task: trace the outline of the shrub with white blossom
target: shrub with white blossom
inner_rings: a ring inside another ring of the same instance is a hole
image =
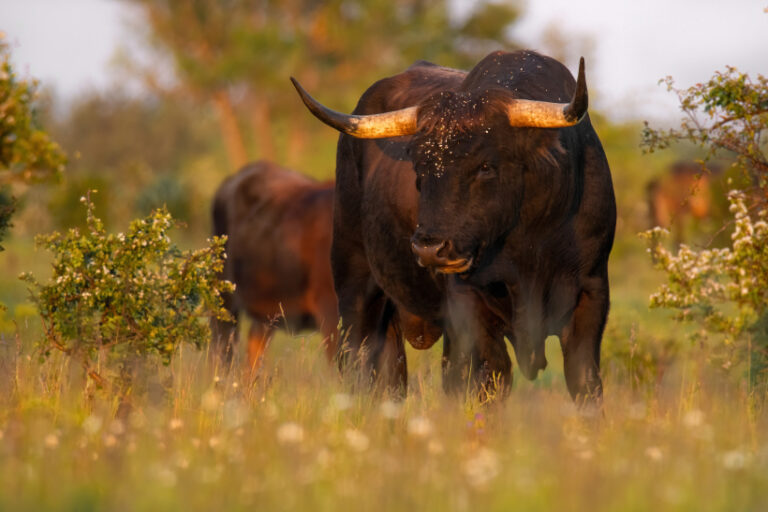
[[[734,228],[731,238],[731,247],[694,250],[682,244],[675,255],[660,242],[666,231],[658,227],[643,234],[649,242],[649,248],[656,266],[666,272],[668,281],[651,296],[651,307],[675,308],[678,321],[698,321],[703,328],[693,334],[698,338],[706,337],[707,333],[720,333],[724,350],[716,354],[726,369],[736,362],[749,361],[753,377],[757,378],[768,369],[768,332],[765,325],[768,312],[768,209],[761,209],[750,215],[744,192],[733,191],[729,194],[730,210],[734,217]]]
[[[657,267],[666,272],[667,281],[651,298],[651,306],[676,309],[679,321],[698,321],[701,328],[693,334],[699,339],[716,335],[721,342],[716,345],[724,349],[711,353],[726,369],[740,362],[746,362],[751,379],[768,383],[768,207],[768,148],[765,143],[768,132],[768,79],[760,75],[755,80],[729,66],[725,72],[718,72],[708,81],[683,90],[675,88],[671,78],[665,79],[668,89],[678,95],[684,116],[679,129],[655,130],[646,125],[643,144],[647,151],[663,149],[675,142],[685,141],[699,146],[705,152],[705,161],[716,156],[724,156],[734,160],[734,167],[742,171],[747,179],[729,193],[730,209],[734,220],[728,220],[724,227],[732,230],[730,247],[695,250],[683,244],[675,255],[660,244],[664,230],[657,228],[641,234],[648,240],[650,252]]]
[[[172,243],[168,234],[175,223],[166,209],[159,209],[143,219],[133,221],[126,233],[108,234],[101,220],[95,216],[93,203],[85,196],[82,200],[87,209],[87,226],[85,230],[71,229],[66,234],[56,233],[38,237],[37,243],[54,253],[52,277],[42,285],[29,273],[20,277],[31,285],[30,292],[40,311],[45,331],[44,355],[55,349],[79,358],[87,370],[100,355],[106,354],[110,360],[120,360],[133,355],[157,355],[167,365],[179,344],[185,342],[200,347],[209,340],[208,323],[202,320],[214,315],[225,318],[227,314],[222,305],[221,294],[232,290],[233,284],[219,279],[224,257],[224,238],[213,237],[206,248],[194,251],[181,251]]]

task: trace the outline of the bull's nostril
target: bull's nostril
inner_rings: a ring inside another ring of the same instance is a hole
[[[452,243],[449,241],[444,241],[437,247],[436,251],[436,255],[440,257],[443,257],[452,250]]]

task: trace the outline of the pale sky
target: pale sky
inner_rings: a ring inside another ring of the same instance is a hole
[[[591,37],[594,49],[587,64],[587,76],[594,106],[616,119],[677,118],[676,99],[656,82],[671,74],[679,86],[688,86],[707,79],[716,71],[731,65],[751,74],[768,74],[768,0],[527,0],[523,19],[514,28],[515,37],[533,49],[543,49],[542,37],[546,28],[556,23],[563,40]],[[131,32],[124,21],[129,8],[118,0],[0,0],[0,29],[13,46],[14,60],[22,73],[38,78],[45,85],[51,85],[66,99],[85,89],[107,87],[115,78],[110,62],[118,44],[130,45]],[[452,0],[459,12],[472,4],[471,0]],[[573,71],[577,62],[565,62]]]

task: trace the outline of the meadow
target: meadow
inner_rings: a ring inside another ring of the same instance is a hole
[[[765,510],[768,505],[768,418],[763,391],[709,363],[707,348],[689,345],[681,328],[663,311],[648,311],[647,297],[659,280],[639,242],[628,237],[611,267],[613,305],[603,344],[604,407],[601,415],[585,414],[576,409],[566,391],[557,339],[548,340],[549,367],[532,383],[517,375],[508,398],[484,406],[470,397],[445,397],[440,384],[439,345],[426,352],[408,349],[409,393],[404,401],[365,392],[355,393],[325,358],[316,333],[280,333],[269,347],[260,373],[251,381],[237,362],[230,371],[210,366],[205,353],[183,346],[170,367],[147,363],[130,396],[130,409],[121,408],[116,394],[85,379],[81,367],[59,354],[42,361],[33,342],[38,333],[33,315],[19,325],[15,335],[3,335],[0,356],[0,510],[478,510],[730,510]]]
[[[407,347],[409,378],[407,397],[401,400],[378,390],[364,391],[327,361],[316,332],[279,332],[269,345],[257,374],[246,372],[242,345],[231,368],[216,365],[207,351],[182,342],[166,367],[155,357],[132,361],[136,373],[128,391],[56,349],[47,357],[42,319],[18,274],[31,271],[42,283],[51,275],[51,254],[34,246],[34,235],[85,224],[79,197],[96,188],[95,207],[111,234],[163,204],[189,227],[172,231],[181,248],[199,248],[210,234],[210,200],[218,184],[249,158],[269,158],[323,180],[332,177],[337,133],[314,124],[286,83],[293,72],[346,113],[369,83],[420,58],[467,68],[490,40],[496,48],[520,12],[492,1],[459,28],[448,18],[442,1],[416,2],[434,7],[404,14],[395,1],[350,2],[351,10],[330,1],[304,10],[300,3],[269,3],[275,25],[265,31],[258,16],[246,16],[249,2],[204,2],[211,10],[164,11],[161,3],[138,0],[154,32],[148,43],[175,65],[178,83],[166,88],[136,62],[126,70],[144,76],[150,95],[139,99],[120,89],[85,94],[57,117],[52,106],[39,114],[69,157],[64,182],[34,183],[21,171],[12,183],[23,195],[7,235],[1,217],[0,307],[0,510],[90,511],[221,510],[626,511],[768,511],[768,382],[748,373],[749,361],[722,364],[723,339],[715,336],[707,343],[690,341],[691,326],[675,322],[669,309],[649,309],[649,298],[666,277],[655,269],[638,233],[649,228],[645,190],[650,179],[668,172],[671,162],[704,156],[687,145],[648,155],[640,151],[641,123],[617,124],[595,111],[589,114],[609,158],[618,207],[617,234],[610,262],[611,308],[602,344],[603,407],[597,412],[577,409],[566,390],[558,339],[547,340],[548,367],[532,383],[516,372],[509,396],[481,404],[474,393],[447,397],[441,388],[441,342],[426,352]],[[721,210],[687,233],[694,248],[722,246],[730,242],[723,215],[724,192],[717,191]],[[372,67],[370,55],[386,55],[395,55]],[[196,52],[212,44],[219,52]],[[60,154],[49,167],[62,167]]]

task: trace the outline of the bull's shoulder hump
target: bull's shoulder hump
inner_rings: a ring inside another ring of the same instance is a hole
[[[424,61],[417,61],[403,72],[379,80],[370,86],[363,94],[354,112],[356,114],[368,114],[389,111],[408,107],[416,105],[430,95],[443,90],[452,90],[458,88],[466,75],[465,71],[440,66]]]

